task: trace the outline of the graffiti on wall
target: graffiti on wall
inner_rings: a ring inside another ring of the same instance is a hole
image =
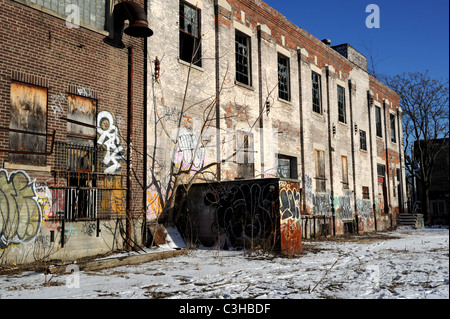
[[[187,132],[180,135],[177,142],[173,161],[176,166],[184,170],[191,169],[191,172],[196,172],[200,170],[204,167],[206,156],[206,152],[204,147],[198,136],[194,133],[190,132]]]
[[[339,214],[341,218],[341,219],[346,220],[354,219],[353,218],[351,202],[351,196],[347,195],[343,195],[345,196],[339,196],[338,200],[339,204]]]
[[[313,194],[312,197],[313,207],[313,211],[314,215],[323,216],[331,216],[332,207],[332,199],[330,193],[325,193],[327,194]]]
[[[359,216],[361,216],[367,218],[372,217],[372,204],[370,201],[362,200],[357,199],[357,207]]]
[[[10,176],[6,170],[0,169],[0,249],[4,249],[12,245],[17,245],[31,241],[38,235],[42,218],[41,208],[38,201],[38,196],[36,192],[35,181],[32,181],[26,173],[22,171],[11,172]]]
[[[105,148],[106,152],[103,159],[103,163],[106,167],[103,173],[110,174],[114,174],[121,170],[122,165],[119,163],[127,161],[124,156],[125,150],[121,144],[121,140],[120,133],[118,128],[115,124],[113,115],[108,111],[102,111],[98,113],[97,120],[97,130],[98,138],[97,143]]]
[[[301,220],[300,211],[301,195],[299,184],[282,181],[279,183],[280,201],[280,211],[281,217],[280,221],[281,243],[281,247],[282,251],[286,251],[289,253],[293,254],[301,252]]]
[[[147,211],[149,219],[152,220],[159,218],[162,214],[164,205],[160,195],[156,190],[155,187],[150,187],[152,188],[147,189]]]
[[[270,182],[268,183],[247,183],[222,185],[216,188],[212,187],[207,187],[204,191],[203,196],[205,205],[214,211],[215,223],[221,233],[226,233],[232,245],[243,245],[253,243],[264,243],[272,237],[276,226],[276,213],[279,207],[278,188],[276,183]]]

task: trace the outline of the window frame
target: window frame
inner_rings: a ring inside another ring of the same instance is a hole
[[[396,130],[395,119],[396,119],[395,115],[391,113],[390,116],[390,122],[391,138],[391,142],[393,143],[397,143]]]
[[[181,0],[179,3],[179,58],[183,61],[201,68],[202,66],[202,36],[201,38],[202,27],[201,23],[202,19],[201,9],[192,5],[188,2]],[[194,34],[186,31],[186,18],[184,14],[186,7],[195,11],[196,13],[196,22],[194,22]],[[191,52],[186,51],[192,47]]]
[[[377,106],[375,106],[375,116],[376,132],[376,136],[381,138],[383,137],[382,122],[382,116],[381,107]]]
[[[326,191],[326,180],[325,164],[325,152],[326,151],[322,150],[315,149],[315,175],[314,179],[316,180],[316,192],[319,193],[325,193]]]
[[[322,89],[321,76],[319,73],[312,71],[312,77],[311,75],[312,81],[312,111],[318,114],[323,114],[322,99]],[[317,79],[317,81],[315,81],[315,76]],[[317,97],[315,96],[318,95]]]
[[[290,58],[285,55],[278,52],[277,56],[278,64],[277,62],[278,68],[278,93],[279,91],[278,97],[283,100],[286,101],[290,102],[291,100],[291,88],[290,65]],[[283,76],[282,68],[284,67],[286,70],[285,72],[286,76]],[[282,63],[284,59],[286,63],[284,66]],[[282,85],[286,87],[286,90],[282,89]],[[284,78],[284,81],[281,80]]]
[[[235,78],[236,82],[250,87],[252,86],[252,58],[251,37],[245,33],[244,33],[236,29],[235,34]],[[247,50],[247,56],[244,55],[239,52],[239,45],[244,46]],[[247,59],[247,66],[243,63],[239,63],[240,57],[243,59]],[[240,40],[245,40],[245,44],[240,42]],[[239,67],[240,65],[242,69],[242,73]],[[247,73],[243,73],[244,70]],[[247,79],[247,81],[244,80]]]
[[[346,101],[345,88],[339,85],[337,85],[337,92],[338,112],[338,121],[341,123],[347,124],[346,107]],[[340,94],[340,91],[342,91],[342,94]],[[341,99],[342,96],[342,101]],[[342,115],[342,119],[341,117]]]
[[[343,184],[343,188],[345,189],[349,189],[349,184],[348,165],[348,160],[347,156],[341,156],[341,161],[342,175],[342,179],[341,183]]]
[[[365,151],[367,151],[367,132],[363,130],[360,130],[360,150]]]

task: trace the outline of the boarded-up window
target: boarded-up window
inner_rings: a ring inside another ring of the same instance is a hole
[[[236,161],[238,164],[238,178],[254,178],[254,147],[253,134],[239,131],[236,135]]]
[[[67,124],[67,132],[68,152],[67,157],[68,163],[68,170],[73,171],[92,171],[95,166],[96,158],[96,153],[94,148],[96,135],[96,123],[97,101],[93,99],[75,95],[69,94],[67,99],[68,103]]]
[[[10,121],[9,130],[10,128],[10,150],[22,153],[9,153],[9,162],[19,164],[44,166],[46,163],[46,155],[35,155],[40,153],[44,154],[46,151],[47,137],[38,134],[46,134],[47,128],[47,89],[33,85],[17,82],[11,82],[11,98]]]
[[[315,150],[315,170],[316,188],[316,192],[325,192],[326,190],[325,166],[325,160],[324,151],[320,150]]]
[[[349,188],[348,175],[348,170],[347,157],[345,156],[341,156],[342,174],[342,182],[344,190]]]

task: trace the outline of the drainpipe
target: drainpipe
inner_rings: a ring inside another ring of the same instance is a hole
[[[131,251],[131,238],[132,230],[131,226],[132,208],[132,154],[133,132],[133,62],[133,48],[128,46],[128,112],[127,117],[128,121],[127,130],[127,181],[126,204],[126,241],[127,249]]]
[[[301,170],[303,195],[301,199],[302,201],[302,212],[306,212],[306,195],[305,168],[304,145],[304,137],[303,114],[302,91],[302,73],[301,75],[302,69],[302,54],[300,49],[297,50],[298,64],[298,70],[299,92],[299,100],[300,122],[300,136],[301,158]]]
[[[375,231],[377,231],[376,206],[375,201],[375,184],[374,167],[373,152],[372,131],[371,109],[372,104],[373,106],[374,94],[372,90],[368,90],[367,95],[368,115],[369,129],[369,133],[370,155],[371,174],[372,180],[372,208],[374,219]]]
[[[263,86],[262,79],[262,36],[261,25],[258,25],[257,29],[258,45],[258,66],[259,88],[259,116],[260,138],[260,149],[261,155],[260,153],[261,165],[261,178],[264,178],[265,174],[264,161],[264,135],[263,128],[264,130],[263,107],[263,103],[262,90]]]
[[[335,236],[335,217],[334,196],[334,188],[333,165],[333,157],[332,152],[334,151],[332,147],[331,137],[332,133],[331,122],[330,96],[329,87],[330,69],[327,65],[326,70],[327,102],[328,124],[328,138],[329,158],[330,178],[331,200],[331,209],[333,221],[333,235]]]
[[[221,182],[221,152],[220,119],[220,108],[221,104],[220,97],[220,85],[221,87],[220,78],[220,44],[219,21],[219,7],[218,0],[215,0],[214,3],[215,25],[215,65],[216,97],[216,149],[217,173],[216,180]]]
[[[386,164],[386,174],[387,196],[389,212],[391,227],[392,229],[392,211],[391,202],[390,181],[390,172],[389,149],[388,145],[387,128],[387,124],[388,126],[386,111],[387,106],[386,103],[386,99],[384,99],[383,102],[384,124],[385,122],[384,129],[385,140],[386,158],[385,162]]]
[[[399,153],[400,169],[400,192],[401,204],[399,200],[399,202],[401,210],[401,213],[404,213],[404,203],[403,174],[403,166],[402,145],[402,141],[400,131],[401,133],[401,112],[400,108],[397,108],[397,120],[398,140]]]
[[[147,86],[148,84],[148,47],[148,40],[146,36],[144,39],[144,45],[143,52],[144,56],[143,83],[143,95],[144,99],[143,104],[143,187],[143,198],[142,202],[143,212],[143,242],[146,243],[147,231],[146,204],[147,206],[147,171],[148,167],[147,158],[147,146],[148,142],[147,135],[147,124],[148,108],[147,110],[148,90]],[[148,12],[148,1],[144,1],[144,10],[147,15]]]
[[[356,179],[355,156],[354,138],[355,130],[354,132],[355,126],[355,124],[353,118],[353,103],[352,94],[354,87],[356,91],[356,89],[355,85],[352,80],[349,80],[349,101],[351,129],[350,128],[351,140],[351,146],[352,162],[353,184],[354,209],[355,213],[356,225],[356,230],[358,234],[359,232],[359,218],[356,199],[357,201],[356,194]]]

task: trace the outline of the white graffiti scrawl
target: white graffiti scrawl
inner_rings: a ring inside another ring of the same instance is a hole
[[[103,111],[98,114],[97,121],[97,132],[99,136],[97,143],[102,146],[106,148],[106,153],[103,159],[103,163],[106,167],[103,173],[110,174],[114,174],[120,170],[122,166],[119,162],[125,162],[126,160],[124,156],[125,150],[121,145],[121,140],[118,127],[114,123],[114,118],[112,114],[108,111]]]

